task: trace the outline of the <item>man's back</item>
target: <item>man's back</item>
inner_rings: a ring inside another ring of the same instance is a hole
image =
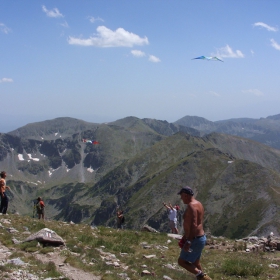
[[[189,235],[193,237],[200,236],[204,234],[203,225],[204,209],[201,203],[195,199],[191,199],[193,200],[188,204],[188,207],[184,214],[184,226],[185,230],[188,234]]]

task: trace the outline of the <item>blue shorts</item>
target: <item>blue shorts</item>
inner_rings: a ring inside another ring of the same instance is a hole
[[[200,259],[202,251],[206,243],[206,237],[204,234],[203,236],[193,239],[190,248],[192,251],[193,252],[188,252],[183,249],[181,249],[181,252],[179,258],[183,260],[188,262],[193,263],[197,260]]]

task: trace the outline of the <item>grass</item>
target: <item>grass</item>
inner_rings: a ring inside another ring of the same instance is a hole
[[[248,277],[247,278],[251,276],[256,277],[260,276],[263,272],[264,268],[262,264],[258,259],[249,257],[249,259],[246,255],[246,258],[242,257],[237,258],[233,257],[230,258],[224,261],[222,267],[222,271],[227,275],[246,277]]]
[[[25,262],[30,264],[29,268],[33,274],[56,278],[60,275],[53,262],[43,263],[34,258],[34,254],[51,254],[57,251],[65,258],[65,263],[96,275],[100,275],[102,280],[120,279],[119,273],[126,273],[131,280],[146,279],[151,279],[151,275],[141,277],[141,272],[145,269],[156,275],[152,279],[163,279],[164,274],[174,280],[193,279],[193,276],[177,265],[177,261],[180,251],[176,240],[170,238],[164,233],[155,233],[127,230],[119,230],[107,227],[92,228],[88,225],[82,224],[70,224],[57,221],[47,221],[43,222],[29,217],[14,215],[9,215],[10,224],[6,227],[14,227],[19,233],[10,234],[5,228],[0,228],[0,242],[12,250],[10,259],[18,257]],[[280,279],[280,270],[269,268],[269,264],[279,262],[280,252],[268,253],[245,253],[246,243],[237,243],[233,240],[223,238],[214,240],[219,245],[219,249],[211,249],[206,245],[201,260],[204,271],[213,279],[222,279],[227,280],[239,278],[244,279],[257,279],[262,280],[270,278]],[[12,237],[22,241],[27,237],[22,235],[26,227],[33,233],[45,227],[52,229],[65,240],[67,247],[62,249],[50,247],[38,247],[38,241],[16,244],[12,243]],[[11,264],[0,268],[0,276],[17,268]],[[111,260],[108,254],[115,255],[115,261],[122,266],[118,268],[105,263]],[[146,257],[154,254],[152,258]]]

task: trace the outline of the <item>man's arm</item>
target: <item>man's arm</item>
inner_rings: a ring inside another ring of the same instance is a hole
[[[170,208],[167,204],[163,202],[163,204],[169,211],[170,209]]]
[[[169,203],[169,206],[171,210],[175,210],[174,209],[171,203]]]

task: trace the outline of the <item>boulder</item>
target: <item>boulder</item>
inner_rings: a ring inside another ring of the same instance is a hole
[[[43,228],[43,229],[31,235],[26,239],[25,238],[24,242],[29,242],[35,240],[45,245],[51,245],[56,246],[65,245],[65,243],[63,239],[52,230],[47,228]]]
[[[144,225],[141,230],[142,231],[146,231],[150,232],[159,233],[158,231],[151,227],[147,225]]]

